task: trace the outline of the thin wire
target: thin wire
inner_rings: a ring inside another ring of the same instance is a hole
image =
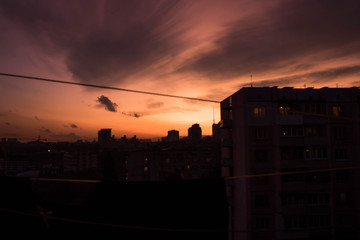
[[[45,78],[31,76],[14,74],[0,72],[0,76],[4,76],[16,78],[21,78],[31,80],[50,82],[55,83],[73,85],[96,88],[106,89],[136,93],[143,94],[154,95],[158,96],[176,98],[189,100],[216,103],[220,103],[220,101],[207,99],[190,97],[183,96],[177,95],[165,94],[146,91],[134,90],[122,88],[107,86],[91,84],[74,82],[60,80]]]
[[[353,166],[349,167],[329,168],[316,169],[310,170],[292,171],[280,172],[264,173],[258,174],[240,175],[224,177],[220,177],[221,179],[230,180],[235,179],[254,178],[258,177],[277,176],[287,175],[298,174],[308,173],[325,172],[347,170],[360,169],[360,166]],[[30,180],[35,181],[39,181],[60,182],[64,182],[85,183],[99,183],[102,181],[100,180],[93,180],[71,179],[62,179],[58,178],[54,179],[50,178],[30,178]]]
[[[172,228],[146,227],[146,226],[123,225],[117,224],[106,223],[87,221],[65,218],[58,217],[46,215],[46,218],[49,220],[62,221],[72,223],[91,225],[109,227],[127,229],[139,230],[156,231],[180,232],[186,232],[209,233],[224,233],[247,232],[257,232],[253,229],[245,230],[222,230],[202,229],[198,229],[178,228],[180,229]],[[39,214],[33,214],[21,211],[13,210],[4,208],[0,208],[0,212],[5,212],[13,214],[28,216],[33,217],[39,218],[42,216]],[[311,230],[318,229],[330,229],[337,228],[334,226],[326,226],[328,227],[311,228]],[[274,229],[270,232],[286,231],[286,229]],[[288,230],[294,230],[293,228]],[[357,232],[359,230],[354,230]]]
[[[107,223],[80,220],[60,217],[46,215],[46,219],[49,220],[53,220],[73,223],[100,226],[117,228],[128,229],[140,230],[155,231],[181,232],[200,232],[219,233],[223,233],[230,232],[227,230],[220,230],[204,229],[176,228],[170,228],[152,227],[142,226],[126,225]],[[42,216],[40,214],[23,212],[24,211],[11,210],[13,209],[0,208],[0,212],[5,212],[13,214],[28,216],[39,218]]]
[[[57,182],[66,182],[83,183],[101,183],[101,181],[100,180],[78,179],[67,179],[53,178],[55,179],[49,178],[29,178],[33,181],[40,181]]]
[[[189,100],[216,103],[220,103],[223,101],[214,100],[199,98],[189,97],[177,95],[165,94],[146,91],[135,90],[115,87],[100,85],[91,84],[74,82],[59,80],[32,76],[7,73],[0,72],[0,76],[4,76],[17,78],[21,78],[29,80],[43,81],[62,84],[75,85],[87,87],[106,89],[136,93],[152,95],[166,97],[176,98]],[[342,116],[335,116],[328,114],[322,114],[307,112],[289,110],[288,113],[296,115],[303,115],[319,117],[326,118],[332,118],[340,120],[359,121],[360,118],[353,118]],[[253,108],[255,105],[245,104],[239,104],[240,107]],[[275,112],[277,112],[280,110],[278,108],[266,106]]]
[[[260,174],[242,175],[232,176],[226,177],[222,177],[226,180],[236,179],[249,178],[261,177],[272,176],[290,175],[294,174],[311,173],[321,172],[325,172],[338,171],[345,170],[360,169],[360,166],[353,166],[351,167],[346,167],[332,168],[320,169],[310,170],[292,171],[282,172],[264,173]]]

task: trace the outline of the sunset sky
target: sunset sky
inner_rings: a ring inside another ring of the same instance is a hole
[[[140,1],[74,0],[70,1],[58,0],[0,0],[0,72],[63,80],[208,99],[221,101],[244,86],[250,86],[250,75],[253,74],[253,85],[257,87],[267,86],[318,87],[347,87],[360,85],[360,1],[334,0],[252,0],[216,1],[212,0],[176,1],[146,0]],[[214,111],[216,123],[220,120],[219,104],[161,97],[110,90],[98,89],[34,81],[0,76],[0,137],[15,138],[26,141],[34,140],[39,136],[50,141],[73,141],[78,139],[89,140],[96,139],[99,128],[112,128],[114,136],[119,137],[125,134],[130,137],[148,138],[166,136],[169,129],[179,130],[181,136],[186,136],[188,127],[199,122],[204,134],[210,135]]]

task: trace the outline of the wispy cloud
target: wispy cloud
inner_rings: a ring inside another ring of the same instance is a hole
[[[314,83],[312,84],[319,83],[326,83],[336,79],[342,79],[347,76],[356,75],[360,74],[360,66],[349,66],[347,67],[333,68],[322,71],[311,72],[309,73],[297,75],[292,75],[284,77],[278,78],[261,80],[254,83],[257,86],[275,86],[273,85],[282,86],[289,86],[293,85],[297,83]],[[238,88],[248,86],[248,84],[241,84]]]
[[[74,141],[81,140],[82,138],[82,137],[74,133],[70,133],[66,134],[52,134],[51,137],[53,137],[57,139],[60,139],[64,141]]]
[[[208,78],[219,81],[242,76],[248,76],[252,73],[262,74],[270,71],[282,73],[290,68],[297,71],[318,65],[318,61],[325,61],[331,59],[335,59],[349,55],[360,54],[359,40],[360,36],[360,16],[358,12],[360,3],[356,0],[339,2],[335,0],[326,1],[314,0],[305,3],[301,1],[277,1],[267,9],[261,9],[250,16],[227,25],[225,30],[218,35],[218,39],[214,41],[214,48],[205,53],[192,57],[177,72],[191,72],[203,74]],[[311,59],[311,56],[316,56],[316,59]]]
[[[139,118],[144,115],[140,114],[142,113],[130,112],[125,113],[127,112],[122,112],[123,115],[136,118]]]
[[[148,109],[152,109],[159,108],[164,106],[164,103],[162,102],[152,102],[150,104],[149,102],[146,106]]]
[[[3,15],[10,19],[18,26],[45,46],[49,44],[65,53],[65,63],[68,69],[78,81],[104,83],[108,84],[121,82],[136,72],[140,72],[149,67],[162,61],[172,55],[176,55],[183,48],[178,37],[182,33],[177,26],[182,22],[177,17],[184,4],[180,1],[140,1],[90,1],[86,3],[87,11],[83,11],[83,2],[79,1],[50,3],[46,1],[5,1],[0,2],[0,9]],[[32,10],[28,11],[30,6]]]

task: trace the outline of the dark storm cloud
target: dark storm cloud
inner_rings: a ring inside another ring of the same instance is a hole
[[[360,46],[359,42],[360,36],[360,2],[356,0],[347,1],[327,0],[299,0],[297,1],[279,1],[265,12],[259,12],[249,17],[230,24],[215,42],[215,49],[194,59],[179,69],[179,72],[199,72],[211,78],[219,78],[234,77],[276,69],[286,69],[293,66],[300,68],[307,68],[311,66],[306,64],[298,65],[298,58],[315,54],[322,54],[319,60],[323,60],[353,54],[360,54]]]
[[[77,80],[84,82],[97,82],[108,83],[121,82],[132,74],[141,72],[149,66],[178,53],[182,45],[176,37],[182,32],[177,26],[181,22],[176,17],[176,13],[181,6],[177,1],[93,1],[45,1],[30,0],[26,1],[10,0],[2,0],[0,4],[0,11],[9,19],[26,32],[45,47],[65,54],[66,65]],[[86,3],[86,11],[83,10]]]
[[[79,127],[75,124],[70,124],[70,127],[73,128],[77,128]]]
[[[273,86],[275,85],[280,86],[284,86],[288,85],[289,86],[298,83],[324,83],[329,82],[336,79],[340,79],[340,83],[343,78],[348,76],[355,75],[360,76],[360,66],[351,66],[349,67],[345,67],[330,69],[323,71],[313,72],[305,74],[295,75],[272,79],[270,80],[263,80],[253,83],[254,85],[259,87],[266,86]],[[249,83],[243,84],[238,87],[242,87],[249,86]]]
[[[99,99],[96,101],[105,106],[105,109],[111,112],[117,112],[117,109],[118,105],[110,100],[109,98],[103,95],[97,98]]]

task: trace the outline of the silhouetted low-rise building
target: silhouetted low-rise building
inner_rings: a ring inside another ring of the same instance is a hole
[[[106,143],[110,142],[112,138],[111,133],[111,129],[102,129],[98,131],[98,142],[101,143]]]
[[[180,141],[181,142],[163,143],[153,143],[147,146],[146,148],[135,151],[128,151],[126,154],[126,158],[128,173],[128,181],[159,181],[170,180],[193,179],[208,179],[220,177],[220,166],[219,145],[210,141],[208,142],[200,142],[196,144]]]

